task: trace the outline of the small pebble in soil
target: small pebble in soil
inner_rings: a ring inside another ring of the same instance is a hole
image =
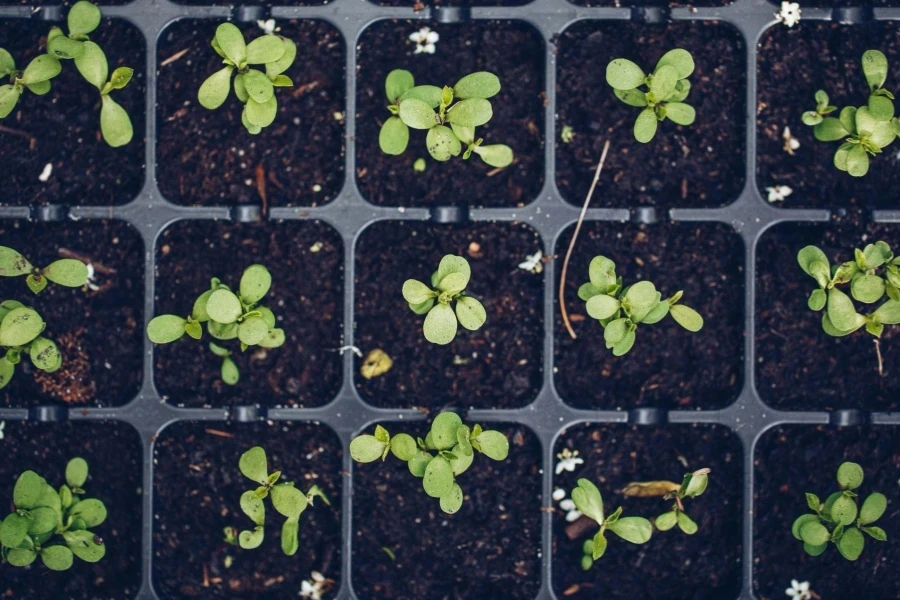
[[[47,182],[52,174],[53,167],[52,163],[47,163],[38,178],[42,182]]]

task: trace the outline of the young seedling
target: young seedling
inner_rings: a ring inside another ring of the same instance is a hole
[[[88,464],[83,458],[74,458],[67,464],[65,476],[66,482],[58,491],[49,485],[45,479],[33,471],[28,470],[20,475],[14,487],[13,502],[16,510],[7,516],[0,525],[0,556],[3,562],[16,567],[27,567],[40,555],[44,566],[54,571],[63,571],[72,567],[75,556],[88,563],[96,563],[105,556],[106,548],[101,537],[89,530],[102,524],[107,516],[107,509],[101,500],[84,497],[84,485],[88,476]]]
[[[449,344],[455,337],[457,330],[457,321],[466,329],[476,331],[486,322],[486,312],[482,304],[476,299],[466,295],[464,291],[470,280],[471,270],[467,261],[460,256],[446,255],[441,261],[437,270],[431,275],[431,287],[417,280],[411,279],[405,281],[402,290],[403,297],[409,304],[410,309],[418,315],[427,314],[423,327],[424,337],[431,343],[442,345]],[[456,301],[455,312],[451,307],[451,302]]]
[[[697,333],[703,326],[703,318],[694,309],[678,303],[684,293],[680,290],[666,300],[661,300],[661,295],[650,281],[641,281],[624,288],[622,278],[616,276],[614,262],[607,257],[597,256],[591,262],[589,268],[590,281],[579,287],[578,296],[586,302],[587,313],[602,324],[607,349],[612,349],[615,356],[621,356],[630,351],[635,341],[638,325],[648,325],[658,323],[668,314],[680,325],[689,331]]]
[[[88,268],[83,262],[73,259],[59,259],[42,268],[34,267],[22,254],[8,247],[0,246],[0,276],[10,277],[25,276],[27,286],[34,294],[38,294],[45,289],[49,281],[65,287],[77,288],[86,284],[88,279]]]
[[[61,72],[61,65],[55,57],[49,54],[42,54],[33,59],[23,71],[17,69],[15,60],[7,50],[0,48],[0,83],[5,77],[9,77],[9,83],[0,86],[0,119],[7,118],[15,108],[26,88],[36,95],[43,95],[49,92],[51,88],[51,80]]]
[[[29,356],[33,365],[38,369],[50,373],[57,371],[62,366],[62,355],[54,342],[40,335],[47,325],[37,311],[14,300],[0,301],[0,349],[6,352],[0,360],[0,389],[6,386],[14,376],[15,368],[25,354]]]
[[[854,249],[854,260],[833,266],[823,251],[814,246],[807,246],[800,250],[797,256],[800,267],[817,282],[818,287],[809,295],[808,307],[816,312],[825,309],[822,319],[823,330],[829,335],[836,337],[848,335],[864,327],[875,338],[880,374],[882,370],[878,341],[886,325],[900,324],[900,257],[895,257],[889,245],[881,240],[862,249]],[[858,313],[851,297],[857,301],[869,305],[877,304],[885,295],[887,300],[867,315]],[[850,288],[850,297],[839,288],[848,284]]]
[[[584,570],[589,570],[595,561],[601,558],[606,551],[608,543],[604,533],[609,530],[628,542],[635,544],[643,544],[649,541],[652,535],[652,526],[649,520],[641,517],[621,517],[622,507],[617,508],[610,516],[605,516],[603,501],[599,490],[591,481],[582,478],[577,481],[578,487],[572,490],[571,497],[575,503],[577,510],[594,521],[601,527],[592,540],[586,540],[583,545],[583,556],[580,564]]]
[[[474,459],[474,451],[478,451],[494,461],[501,461],[507,458],[509,451],[509,443],[505,436],[498,431],[484,430],[477,424],[471,429],[453,412],[443,412],[436,417],[429,432],[423,440],[401,432],[391,437],[386,429],[378,424],[373,435],[363,434],[351,440],[350,452],[353,459],[363,464],[386,458],[389,452],[402,461],[407,462],[409,471],[416,477],[423,479],[423,487],[428,496],[440,499],[441,510],[452,515],[461,509],[463,501],[463,491],[455,479],[470,467]]]
[[[833,542],[842,556],[847,560],[854,561],[861,555],[865,544],[864,533],[878,541],[887,541],[887,536],[883,529],[872,524],[880,518],[886,510],[887,500],[884,495],[876,492],[869,495],[858,510],[855,490],[862,484],[864,476],[863,470],[860,465],[850,462],[843,462],[838,469],[836,478],[842,490],[828,496],[823,504],[814,493],[805,493],[807,504],[814,514],[804,514],[794,521],[791,530],[794,537],[803,542],[803,548],[810,556],[818,556],[826,550],[829,542]]]
[[[672,529],[676,524],[685,534],[692,535],[698,531],[697,523],[685,513],[683,499],[688,498],[695,498],[703,494],[707,490],[709,469],[705,468],[684,475],[681,484],[670,481],[663,481],[637,482],[629,483],[623,490],[623,494],[628,497],[661,497],[666,501],[675,500],[671,510],[664,513],[655,519],[655,524],[658,530],[665,531]]]
[[[276,317],[272,311],[259,303],[271,288],[271,274],[263,265],[255,264],[247,268],[242,275],[238,293],[234,292],[217,278],[212,278],[210,288],[195,300],[191,314],[185,318],[170,314],[157,316],[147,325],[148,336],[153,343],[164,344],[176,341],[186,335],[198,341],[202,336],[202,324],[206,322],[208,331],[213,338],[222,341],[238,339],[242,353],[249,347],[277,348],[283,345],[286,338],[283,330],[275,327]],[[212,341],[208,347],[217,356],[222,358],[221,377],[225,384],[234,385],[239,381],[239,371],[231,355],[232,351]]]
[[[294,62],[297,52],[296,44],[287,38],[274,35],[264,35],[246,44],[242,32],[232,23],[223,23],[217,27],[216,33],[211,43],[214,50],[223,60],[225,67],[205,80],[198,91],[198,100],[203,107],[212,110],[219,108],[228,98],[232,84],[232,75],[236,73],[233,86],[238,100],[243,103],[242,122],[249,133],[255,135],[274,122],[277,114],[277,102],[274,88],[293,86],[292,80],[284,73]],[[264,65],[264,70],[253,68],[249,65]]]
[[[691,87],[688,78],[696,68],[691,53],[683,49],[673,49],[665,54],[658,62],[654,71],[648,75],[635,63],[623,58],[616,58],[608,64],[606,72],[607,83],[613,88],[616,96],[625,104],[643,109],[638,116],[634,125],[634,135],[636,140],[642,143],[648,143],[655,136],[659,122],[668,118],[679,125],[688,126],[694,122],[696,117],[695,109],[683,101],[688,97]]]
[[[391,115],[385,122],[380,130],[379,143],[381,150],[387,155],[402,155],[409,143],[409,128],[426,130],[426,148],[433,159],[443,162],[461,154],[466,161],[474,152],[488,165],[498,168],[506,167],[513,162],[514,156],[511,147],[501,144],[483,146],[483,138],[476,138],[475,129],[487,123],[493,116],[492,105],[488,99],[499,93],[501,86],[499,78],[490,72],[476,72],[463,77],[453,87],[425,85],[416,86],[413,75],[406,70],[393,70],[386,77],[385,90]]]
[[[281,470],[269,474],[265,449],[256,446],[243,453],[239,461],[239,468],[242,474],[259,485],[256,489],[244,492],[240,499],[241,510],[255,523],[254,529],[240,532],[236,541],[243,549],[254,549],[260,546],[264,540],[265,508],[264,499],[269,497],[275,510],[286,518],[281,530],[281,543],[283,552],[290,556],[294,555],[299,547],[298,537],[300,516],[313,501],[316,496],[321,497],[326,504],[330,504],[328,499],[318,486],[313,485],[305,495],[291,482],[280,482]],[[226,528],[226,541],[234,543],[231,528]]]
[[[862,56],[862,68],[869,87],[870,94],[866,106],[858,107],[849,106],[842,109],[838,118],[828,116],[838,108],[830,104],[828,94],[821,89],[815,93],[816,109],[802,114],[802,120],[806,125],[813,126],[816,139],[826,142],[844,140],[834,156],[834,164],[839,170],[848,172],[853,177],[863,177],[869,170],[870,156],[876,156],[900,134],[900,118],[895,117],[894,95],[883,87],[888,73],[888,64],[886,56],[878,50],[868,50]]]

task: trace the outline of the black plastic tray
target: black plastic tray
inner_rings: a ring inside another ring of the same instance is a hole
[[[741,598],[753,599],[754,451],[761,434],[777,424],[900,425],[900,413],[872,413],[855,410],[787,412],[773,410],[761,401],[755,385],[755,327],[756,244],[765,230],[778,222],[828,221],[829,210],[792,210],[772,207],[761,195],[756,182],[756,89],[757,43],[763,31],[775,24],[776,4],[761,0],[741,0],[718,8],[587,8],[561,0],[539,0],[516,7],[429,8],[416,12],[409,8],[382,7],[364,0],[335,0],[323,6],[182,6],[166,0],[137,0],[124,6],[101,6],[105,16],[129,20],[142,31],[147,45],[146,84],[146,181],[137,199],[123,206],[0,206],[0,219],[54,220],[116,218],[129,222],[141,233],[145,246],[145,320],[154,314],[155,243],[160,232],[174,221],[184,219],[228,219],[247,222],[260,218],[259,206],[195,207],[174,205],[161,196],[155,181],[157,37],[170,21],[183,17],[246,21],[263,18],[327,20],[342,32],[346,45],[346,142],[345,185],[335,201],[321,207],[271,208],[269,220],[320,219],[337,229],[345,243],[344,344],[354,343],[354,257],[356,236],[371,222],[384,219],[431,220],[439,224],[469,219],[477,221],[523,221],[539,232],[548,255],[556,247],[561,232],[577,220],[579,208],[564,200],[555,185],[556,139],[556,59],[553,38],[577,20],[719,20],[735,26],[743,35],[746,52],[746,184],[738,199],[727,207],[712,209],[671,209],[669,220],[723,222],[733,227],[745,243],[744,366],[743,387],[736,401],[725,409],[713,411],[666,411],[642,407],[627,412],[576,410],[563,403],[553,384],[557,263],[547,263],[544,278],[544,383],[536,400],[522,410],[470,410],[469,420],[523,423],[537,434],[543,446],[543,506],[552,507],[554,444],[561,430],[580,422],[653,424],[674,423],[717,423],[732,429],[743,445],[743,537]],[[378,207],[365,202],[355,183],[356,40],[369,23],[386,18],[421,19],[450,23],[471,19],[511,19],[529,22],[544,36],[546,61],[545,168],[543,188],[535,201],[522,208],[483,209]],[[336,398],[321,408],[299,409],[263,408],[257,405],[204,409],[180,409],[162,401],[153,383],[152,345],[145,339],[143,388],[133,400],[121,407],[89,409],[42,406],[30,409],[0,409],[0,420],[114,419],[129,423],[139,431],[144,447],[142,572],[140,599],[155,599],[151,578],[154,487],[153,440],[162,427],[179,420],[292,420],[321,422],[337,432],[343,445],[344,467],[351,475],[354,467],[347,448],[352,437],[379,420],[424,419],[419,410],[377,409],[362,401],[354,385],[354,356],[348,352],[343,356],[343,384]],[[804,8],[802,19],[860,23],[872,20],[900,20],[900,8]],[[356,598],[351,586],[352,478],[344,477],[342,499],[343,552],[339,598]],[[542,513],[542,581],[539,599],[555,598],[551,584],[552,544],[552,514]],[[629,209],[591,208],[588,220],[654,222],[660,216],[653,207]],[[65,11],[56,4],[0,7],[0,19],[35,18],[56,22]],[[872,221],[900,223],[900,210],[873,211]],[[592,205],[602,205],[602,184]]]

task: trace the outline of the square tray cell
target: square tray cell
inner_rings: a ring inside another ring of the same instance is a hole
[[[2,588],[5,597],[25,600],[46,597],[51,589],[54,597],[70,600],[127,600],[136,596],[141,585],[142,483],[142,458],[141,441],[136,430],[126,423],[113,421],[37,422],[7,421],[4,430],[2,466],[0,470],[0,496],[6,509],[12,508],[13,488],[18,477],[26,470],[33,470],[55,487],[65,484],[65,469],[69,459],[83,457],[89,464],[89,477],[85,485],[86,497],[100,499],[108,509],[107,520],[90,531],[101,537],[106,548],[105,558],[92,564],[76,558],[70,570],[61,572],[48,570],[39,558],[28,568],[16,568],[4,563]]]
[[[20,251],[33,265],[43,268],[59,258],[77,258],[94,266],[94,277],[90,286],[76,289],[50,284],[38,295],[31,294],[23,277],[0,277],[0,299],[14,299],[37,310],[47,324],[43,335],[56,343],[63,356],[62,368],[53,373],[38,371],[26,357],[17,366],[12,381],[0,391],[0,404],[9,407],[23,407],[60,402],[70,405],[120,406],[131,401],[141,385],[143,352],[144,246],[138,233],[123,221],[35,222],[20,220],[0,220],[0,244]]]
[[[536,597],[541,585],[540,445],[536,436],[526,427],[483,423],[483,427],[503,432],[510,441],[510,454],[506,461],[497,462],[479,454],[470,468],[456,479],[464,492],[464,502],[458,514],[448,515],[440,509],[439,500],[428,496],[422,486],[422,480],[413,476],[406,465],[391,455],[383,462],[353,465],[353,588],[359,598],[474,598],[514,600],[530,600]],[[423,437],[429,430],[424,423],[383,423],[392,435],[402,432]]]
[[[341,537],[341,444],[333,431],[320,425],[282,422],[255,424],[181,421],[161,431],[154,445],[154,531],[153,586],[161,598],[296,598],[303,580],[311,580],[311,573],[316,570],[331,582],[333,591],[339,587],[342,546]],[[243,476],[238,467],[240,455],[256,445],[265,448],[270,473],[281,469],[281,481],[293,481],[304,494],[315,484],[329,497],[330,507],[318,498],[300,516],[299,552],[287,557],[281,549],[280,533],[284,519],[266,499],[265,539],[259,548],[247,551],[224,541],[224,528],[252,529],[254,523],[240,510],[240,495],[258,486]]]
[[[900,462],[900,432],[896,426],[870,426],[838,428],[821,425],[790,425],[771,428],[757,441],[755,454],[754,559],[753,588],[759,599],[781,598],[793,579],[810,582],[810,588],[822,598],[854,597],[870,600],[886,600],[900,597],[900,581],[893,566],[900,563],[900,539],[896,527],[898,466]],[[804,552],[802,543],[792,536],[791,525],[798,516],[812,512],[807,506],[805,492],[815,493],[822,501],[839,488],[836,478],[837,469],[844,460],[858,463],[864,470],[864,480],[857,492],[859,505],[870,493],[879,492],[888,497],[887,511],[876,524],[887,531],[888,542],[878,542],[867,536],[862,554],[855,563],[845,560],[832,543],[821,556],[811,557]]]
[[[318,206],[335,198],[344,183],[345,42],[337,29],[322,20],[278,21],[279,33],[297,43],[298,57],[286,73],[293,81],[294,87],[277,89],[278,114],[274,123],[257,135],[250,135],[241,122],[242,105],[231,90],[227,101],[214,112],[202,107],[197,100],[198,89],[205,79],[222,68],[222,60],[209,46],[221,19],[184,20],[173,22],[159,35],[157,105],[158,138],[156,142],[158,187],[165,197],[176,204],[203,205],[261,204],[271,206]],[[255,22],[238,24],[248,41],[264,35]]]
[[[196,298],[209,288],[211,277],[217,277],[235,290],[239,284],[241,275],[250,264],[262,263],[272,273],[272,288],[261,303],[274,312],[287,337],[286,344],[276,349],[251,348],[242,354],[234,341],[221,343],[232,350],[241,378],[237,385],[227,386],[220,378],[221,361],[207,349],[213,338],[205,331],[200,342],[186,337],[174,343],[154,347],[155,380],[158,390],[172,403],[188,406],[226,406],[236,402],[274,406],[306,407],[321,406],[331,401],[340,387],[342,379],[340,349],[343,329],[343,244],[337,232],[319,221],[236,223],[206,221],[180,221],[163,230],[157,241],[156,314],[189,314]]]
[[[817,286],[816,282],[799,267],[796,256],[799,250],[808,245],[815,245],[824,251],[833,264],[853,260],[853,250],[882,239],[900,251],[896,225],[859,223],[856,216],[845,221],[826,224],[781,223],[766,231],[758,242],[756,272],[756,386],[762,399],[774,408],[782,410],[828,410],[846,408],[889,412],[900,406],[900,382],[896,376],[900,369],[900,332],[896,326],[886,326],[879,343],[883,360],[883,377],[878,375],[878,357],[874,337],[862,330],[841,338],[830,337],[822,329],[822,312],[813,312],[807,305],[809,295]],[[856,302],[856,309],[867,315],[880,304],[868,305]]]
[[[877,49],[885,53],[890,64],[885,88],[895,92],[900,90],[900,28],[896,22],[883,22],[854,25],[841,25],[831,22],[804,21],[791,29],[778,25],[770,28],[762,34],[759,46],[757,127],[758,141],[757,183],[762,191],[771,186],[788,185],[794,192],[777,206],[786,208],[811,207],[839,208],[852,206],[897,207],[896,191],[900,185],[900,171],[896,143],[885,148],[882,154],[871,158],[869,172],[863,177],[853,177],[835,167],[832,160],[841,142],[820,142],[814,138],[813,128],[802,123],[802,113],[815,108],[814,94],[819,88],[827,92],[831,103],[840,109],[846,106],[860,107],[866,105],[869,91],[861,66],[861,57],[866,50]],[[783,135],[786,126],[801,144],[792,157],[786,150]]]
[[[499,207],[521,206],[533,201],[540,190],[544,177],[543,141],[545,88],[544,69],[544,44],[539,32],[524,21],[470,21],[459,24],[444,24],[418,20],[384,21],[371,24],[360,35],[357,51],[357,184],[366,200],[378,205],[411,206],[460,205]],[[512,148],[516,158],[513,164],[499,171],[484,163],[474,154],[468,161],[456,156],[446,163],[435,162],[427,153],[424,131],[411,130],[409,146],[402,156],[388,156],[381,152],[378,143],[379,129],[389,115],[385,93],[385,77],[393,69],[404,69],[413,73],[417,85],[453,86],[463,76],[479,71],[490,71],[499,77],[502,87],[500,93],[492,98],[493,116],[488,124],[477,129],[476,136],[484,138],[484,144],[506,144]],[[429,27],[440,35],[435,54],[414,54],[415,45],[407,38],[422,27]],[[413,171],[413,162],[419,158],[426,159],[426,170],[420,173]]]
[[[575,23],[560,35],[558,45],[556,137],[566,125],[573,128],[576,137],[568,144],[556,138],[556,183],[566,200],[581,206],[588,191],[605,141],[612,141],[594,206],[629,207],[639,204],[666,207],[720,207],[736,200],[745,183],[745,43],[737,28],[719,21],[676,21],[661,25],[622,21],[585,20]],[[689,79],[692,86],[687,102],[696,108],[697,122],[686,128],[667,120],[660,124],[655,138],[645,145],[634,140],[633,125],[641,109],[621,103],[606,80],[606,65],[615,58],[628,58],[649,73],[666,51],[681,47],[691,52],[697,67]]]
[[[567,309],[578,339],[572,340],[563,324],[556,305],[554,384],[566,403],[581,409],[628,409],[644,405],[672,409],[720,409],[734,401],[742,386],[744,249],[740,237],[725,224],[674,222],[648,225],[590,222],[584,224],[569,265],[566,293]],[[616,272],[627,286],[645,278],[653,283],[666,299],[683,289],[682,303],[698,311],[704,318],[703,330],[692,334],[668,317],[654,325],[638,326],[634,348],[623,357],[616,357],[606,347],[601,324],[586,314],[585,303],[576,296],[578,287],[589,280],[589,264],[596,255],[604,255],[616,262]],[[563,232],[553,253],[564,257],[573,230],[573,226]]]
[[[139,29],[123,19],[103,19],[97,30],[89,36],[106,52],[110,72],[121,66],[134,67],[134,77],[127,87],[113,92],[112,97],[129,113],[134,129],[134,139],[124,147],[112,148],[102,138],[100,131],[100,99],[98,90],[81,76],[72,61],[62,61],[62,73],[52,80],[52,90],[41,97],[26,90],[11,114],[0,121],[0,156],[4,157],[3,169],[4,181],[0,204],[21,205],[42,204],[120,205],[133,201],[145,182],[146,43]],[[65,23],[40,20],[0,19],[0,46],[11,53],[18,69],[23,69],[37,56],[46,51],[43,45],[52,26]],[[48,164],[51,170],[46,182],[39,180]]]
[[[535,398],[542,382],[543,331],[542,318],[543,276],[516,268],[519,263],[542,248],[538,233],[525,225],[505,223],[472,223],[461,225],[438,225],[421,222],[384,221],[373,224],[362,232],[356,246],[356,326],[355,343],[365,353],[381,347],[393,360],[393,367],[384,375],[365,381],[359,374],[361,359],[355,360],[356,386],[365,401],[377,406],[441,408],[449,403],[462,408],[511,408],[525,406]],[[455,339],[444,347],[428,342],[421,331],[425,317],[413,314],[401,293],[404,280],[416,279],[428,285],[444,254],[462,255],[471,265],[472,277],[465,291],[482,302],[487,312],[487,322],[476,332],[459,327]]]
[[[685,500],[685,511],[699,526],[697,533],[688,536],[676,528],[664,533],[654,529],[651,539],[644,545],[631,544],[613,534],[607,534],[608,546],[606,553],[586,572],[581,568],[582,544],[596,534],[598,526],[586,516],[568,524],[565,511],[554,510],[553,588],[558,597],[581,599],[641,599],[706,598],[724,600],[738,597],[741,578],[741,497],[743,481],[741,442],[731,431],[721,426],[693,425],[640,426],[619,424],[583,424],[564,431],[556,442],[555,453],[567,449],[578,452],[585,462],[572,472],[564,471],[554,477],[554,490],[563,489],[568,499],[579,478],[589,478],[601,491],[607,516],[621,505],[624,516],[639,516],[652,520],[670,509],[673,503],[659,498],[627,498],[620,492],[628,483],[638,481],[670,480],[680,484],[684,474],[703,468],[710,468],[709,487],[701,497]]]

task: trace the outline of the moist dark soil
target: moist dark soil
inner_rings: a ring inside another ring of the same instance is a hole
[[[101,537],[106,547],[106,555],[99,563],[90,564],[76,558],[72,569],[63,572],[53,571],[45,567],[39,558],[28,568],[15,568],[4,563],[0,590],[5,598],[29,599],[47,597],[51,589],[53,597],[69,600],[124,600],[135,597],[141,585],[142,477],[142,456],[140,439],[135,430],[125,423],[112,421],[40,422],[7,421],[4,432],[3,459],[0,469],[0,494],[5,508],[10,509],[13,490],[18,476],[26,470],[33,470],[57,488],[65,482],[65,468],[70,459],[80,456],[89,463],[89,477],[86,484],[87,497],[100,499],[109,511],[106,521],[91,531]]]
[[[554,489],[563,488],[568,498],[580,478],[588,478],[600,489],[607,515],[622,505],[624,516],[640,516],[651,520],[669,510],[672,503],[658,498],[627,498],[619,492],[630,482],[661,480],[681,481],[684,474],[702,468],[710,468],[709,487],[700,498],[685,500],[685,512],[700,526],[696,534],[687,537],[677,527],[667,532],[655,531],[646,545],[632,545],[613,534],[607,535],[609,545],[606,554],[586,573],[580,566],[583,542],[594,536],[598,527],[585,517],[571,524],[566,522],[566,513],[554,502],[554,527],[553,586],[558,596],[584,599],[607,598],[669,600],[720,600],[738,596],[741,578],[742,452],[740,440],[728,428],[712,425],[681,425],[651,426],[586,424],[571,428],[557,441],[556,451],[578,451],[584,463],[571,472],[564,471],[554,479]]]
[[[179,422],[162,431],[154,445],[155,487],[153,586],[165,598],[296,598],[303,580],[311,581],[311,572],[317,571],[333,582],[331,589],[323,598],[332,598],[339,585],[342,549],[340,512],[341,464],[341,444],[333,431],[322,426],[287,422],[243,424],[212,422]],[[313,485],[318,485],[330,499],[330,507],[317,498],[301,515],[299,549],[295,556],[286,556],[281,549],[280,532],[284,520],[266,500],[265,538],[259,549],[247,550],[224,542],[223,528],[251,529],[253,524],[240,508],[241,494],[257,486],[239,472],[238,463],[241,453],[259,444],[266,450],[270,473],[281,469],[283,481],[292,481],[305,493]],[[233,564],[225,566],[229,556]]]
[[[197,101],[197,90],[205,79],[222,68],[221,59],[209,46],[215,34],[216,22],[209,20],[179,20],[167,27],[159,37],[157,180],[163,196],[178,204],[206,205],[261,204],[265,206],[317,206],[332,200],[344,183],[344,80],[345,51],[343,38],[332,25],[316,20],[279,21],[280,34],[295,41],[298,47],[297,59],[286,73],[293,81],[294,87],[277,89],[278,114],[274,123],[257,136],[249,134],[241,122],[242,106],[232,91],[227,101],[216,111],[205,110]],[[239,25],[247,40],[255,39],[264,33],[255,23]]]
[[[164,230],[157,241],[156,314],[189,314],[196,298],[209,288],[211,278],[216,277],[234,289],[238,288],[242,272],[253,263],[264,264],[272,274],[272,288],[261,303],[276,314],[278,327],[285,331],[288,340],[281,348],[267,349],[253,347],[242,353],[236,340],[217,343],[231,350],[240,372],[238,385],[228,386],[220,378],[221,360],[207,349],[212,338],[206,330],[200,342],[186,336],[174,343],[154,347],[156,386],[169,402],[192,407],[259,403],[269,406],[307,407],[324,405],[332,400],[342,383],[340,352],[343,329],[343,244],[337,232],[319,221],[243,223],[181,221]]]
[[[670,1],[666,0],[600,0],[596,1],[592,0],[569,0],[576,4],[589,7],[596,6],[600,7],[645,6],[694,7],[725,6],[731,3],[731,0],[702,0],[695,2],[679,2],[675,0]]]
[[[542,306],[543,276],[516,268],[519,263],[542,248],[539,236],[533,229],[521,224],[493,223],[447,225],[383,220],[362,231],[356,247],[356,343],[365,354],[380,347],[393,359],[393,368],[385,374],[367,381],[357,374],[356,385],[365,401],[381,407],[418,407],[438,409],[450,403],[462,408],[511,408],[525,406],[535,398],[542,382],[543,332]],[[487,321],[477,332],[460,327],[454,340],[445,347],[429,343],[421,332],[425,317],[412,312],[400,293],[405,279],[416,279],[430,285],[430,278],[445,254],[463,256],[471,266],[472,276],[466,292],[481,301],[487,311]],[[363,362],[356,358],[356,373]]]
[[[73,405],[119,406],[131,401],[142,383],[144,272],[144,248],[142,240],[132,227],[122,221],[38,222],[0,220],[0,239],[3,245],[16,249],[34,265],[43,268],[59,258],[77,258],[94,265],[94,284],[97,289],[63,287],[50,283],[37,297],[28,289],[24,277],[0,278],[0,299],[14,299],[36,309],[45,320],[46,328],[43,335],[55,341],[63,356],[63,366],[51,375],[35,369],[27,357],[21,361],[12,380],[0,393],[0,403],[9,407],[23,407],[62,402]]]
[[[379,205],[426,206],[444,205],[497,206],[519,206],[532,202],[540,191],[544,176],[543,144],[544,114],[544,44],[538,31],[524,22],[506,21],[468,21],[463,24],[443,24],[417,20],[385,21],[375,23],[362,32],[358,45],[357,182],[366,200]],[[402,156],[388,156],[379,151],[378,138],[381,125],[389,117],[384,82],[388,73],[396,68],[412,72],[418,85],[453,85],[466,74],[489,70],[501,79],[502,91],[491,99],[493,114],[491,121],[475,133],[487,144],[503,143],[512,147],[516,158],[510,167],[497,171],[473,155],[468,161],[456,156],[445,164],[432,160],[425,147],[425,132],[412,129],[408,150]],[[435,54],[413,54],[415,46],[407,37],[426,25],[440,35]],[[427,169],[421,173],[413,171],[413,163],[419,158],[426,159]]]
[[[541,472],[540,445],[535,435],[527,428],[490,423],[489,427],[505,434],[510,439],[510,454],[506,461],[496,462],[482,455],[475,456],[474,465],[457,479],[464,493],[464,501],[459,513],[450,516],[441,510],[438,499],[429,497],[422,488],[422,480],[411,475],[406,465],[391,455],[386,461],[354,466],[353,559],[353,588],[360,598],[398,599],[425,598],[533,599],[541,586]],[[392,434],[403,431],[423,437],[429,429],[422,423],[384,423]]]
[[[62,73],[52,80],[52,90],[41,97],[26,90],[11,114],[0,122],[0,154],[3,158],[3,189],[0,204],[24,205],[31,204],[121,205],[133,201],[145,180],[145,121],[146,53],[145,40],[137,28],[125,21],[105,18],[90,38],[105,50],[111,74],[116,67],[127,66],[135,68],[134,77],[126,88],[113,92],[114,99],[130,114],[135,134],[133,140],[124,147],[112,148],[103,141],[100,131],[100,96],[97,89],[83,79],[72,61],[62,61]],[[23,69],[37,56],[46,52],[46,37],[53,23],[39,20],[12,19],[0,21],[0,46],[12,53],[18,69]],[[52,171],[46,183],[39,180],[47,164],[52,165]]]
[[[620,207],[651,204],[662,207],[719,207],[736,200],[743,187],[745,176],[745,47],[740,34],[733,26],[717,21],[672,22],[662,26],[623,21],[583,21],[568,28],[558,39],[558,132],[565,126],[573,127],[575,136],[570,144],[556,139],[557,184],[565,199],[581,206],[589,188],[605,141],[609,138],[611,146],[594,206]],[[665,52],[678,46],[692,52],[697,68],[689,78],[692,86],[687,102],[696,108],[697,122],[686,128],[667,120],[660,124],[655,138],[648,145],[635,141],[632,127],[640,111],[619,101],[605,79],[606,65],[615,58],[628,58],[650,72]]]
[[[856,216],[851,216],[845,221],[822,224],[779,224],[764,233],[758,244],[757,254],[756,335],[756,386],[763,400],[775,408],[786,410],[853,408],[877,411],[895,410],[900,404],[900,333],[895,326],[886,326],[880,341],[884,376],[879,376],[875,338],[863,330],[841,338],[830,337],[821,329],[822,313],[809,310],[807,303],[809,294],[818,284],[797,266],[797,251],[808,245],[814,245],[823,250],[833,264],[853,260],[853,250],[882,239],[896,248],[900,243],[896,236],[897,228],[882,224],[861,224]],[[871,306],[855,302],[858,311],[867,315],[880,303]]]
[[[895,567],[900,561],[900,544],[896,526],[898,511],[897,473],[900,468],[900,438],[896,427],[883,426],[834,428],[821,425],[778,426],[766,432],[757,444],[755,466],[756,477],[754,543],[754,591],[760,600],[780,600],[793,579],[810,582],[810,588],[822,598],[854,597],[869,600],[886,600],[900,598],[900,584]],[[792,536],[790,526],[797,517],[809,511],[804,494],[811,491],[823,499],[839,488],[835,478],[838,467],[845,461],[855,462],[863,466],[865,478],[859,490],[860,502],[873,492],[884,493],[888,499],[887,511],[877,524],[887,531],[888,541],[880,542],[866,536],[864,551],[856,562],[850,563],[841,556],[833,544],[819,557],[810,557],[802,550],[802,543]]]
[[[854,205],[870,207],[896,206],[896,191],[900,185],[900,157],[896,143],[884,149],[882,154],[871,158],[869,173],[859,179],[835,168],[832,160],[840,142],[826,143],[815,140],[812,127],[802,124],[802,113],[815,108],[814,93],[820,89],[827,91],[831,103],[839,108],[850,105],[858,107],[866,104],[869,92],[861,67],[861,57],[866,50],[875,48],[885,53],[892,68],[885,86],[895,91],[900,83],[900,39],[896,34],[896,23],[871,23],[850,26],[827,22],[805,21],[793,28],[773,27],[763,33],[760,41],[758,66],[759,94],[757,121],[759,152],[757,182],[763,192],[769,186],[786,185],[792,188],[793,194],[778,205],[786,208],[809,207],[846,207]],[[784,150],[784,127],[801,143],[793,156]]]
[[[720,409],[733,402],[742,386],[744,334],[743,330],[744,250],[741,240],[728,225],[708,223],[664,223],[649,225],[589,222],[582,227],[569,267],[565,293],[569,317],[578,338],[573,341],[562,323],[557,304],[555,338],[555,385],[564,401],[581,409],[628,409],[644,405],[669,409]],[[696,310],[705,318],[701,332],[689,333],[668,316],[658,324],[639,326],[633,349],[623,357],[614,357],[605,345],[602,325],[586,314],[585,303],[576,296],[578,287],[589,280],[589,261],[601,254],[616,262],[616,271],[626,285],[649,279],[666,298],[683,289],[682,303]],[[562,234],[555,252],[564,257],[573,230],[572,226]]]

